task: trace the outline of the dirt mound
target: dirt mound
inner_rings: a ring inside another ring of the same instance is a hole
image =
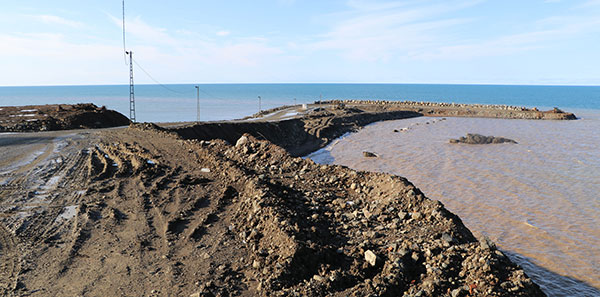
[[[230,144],[222,140],[208,141],[184,140],[150,125],[137,124],[127,129],[99,131],[87,136],[68,140],[60,154],[71,157],[37,165],[22,176],[16,170],[2,193],[3,209],[0,255],[11,255],[11,269],[0,275],[0,291],[3,295],[54,296],[348,296],[468,296],[544,296],[539,288],[514,264],[488,241],[478,242],[457,216],[447,211],[440,202],[430,200],[406,179],[386,174],[359,172],[340,166],[317,165],[310,160],[290,156],[285,150],[267,141],[259,140],[248,134]],[[58,179],[35,186],[30,180],[51,180],[56,175]],[[50,149],[47,160],[55,160],[57,153]],[[25,199],[21,188],[30,189]]]
[[[14,106],[6,107],[0,107],[0,132],[24,132],[43,131],[62,130],[86,128],[102,128],[122,126],[128,125],[130,122],[124,115],[112,110],[108,110],[104,107],[98,107],[93,104],[84,104],[66,105],[62,104],[60,105]]]
[[[511,139],[501,137],[487,136],[482,135],[478,134],[472,134],[468,133],[465,137],[461,137],[457,139],[450,139],[449,142],[452,143],[478,144],[491,144],[508,143],[512,143],[517,144],[517,142]]]
[[[394,120],[421,116],[421,114],[411,111],[393,111],[365,112],[361,110],[352,108],[336,109],[327,109],[321,108],[312,111],[303,118],[269,122],[253,121],[243,122],[215,122],[203,123],[168,129],[185,139],[208,140],[221,139],[234,144],[244,133],[248,133],[257,138],[267,140],[286,149],[292,156],[303,156],[324,146],[330,142],[346,133],[355,131],[368,124],[379,121],[388,120]]]

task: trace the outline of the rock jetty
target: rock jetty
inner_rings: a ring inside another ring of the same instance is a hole
[[[484,104],[437,103],[433,102],[370,100],[329,100],[325,101],[316,101],[315,105],[326,105],[330,104],[335,105],[343,104],[343,105],[363,108],[367,110],[409,110],[419,112],[426,116],[447,117],[480,117],[495,118],[518,119],[564,120],[573,120],[577,117],[572,113],[567,113],[557,108],[547,111],[540,111],[536,108],[529,108],[516,106]]]

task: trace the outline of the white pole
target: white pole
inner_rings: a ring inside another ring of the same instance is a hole
[[[195,87],[197,90],[197,122],[200,122],[200,109],[199,92],[199,86],[195,86]]]
[[[259,113],[260,113],[262,109],[261,108],[261,96],[258,96],[259,102]]]

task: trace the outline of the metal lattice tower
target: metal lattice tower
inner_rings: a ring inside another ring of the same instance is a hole
[[[129,55],[130,73],[130,92],[129,96],[130,110],[130,119],[132,122],[136,122],[135,105],[134,85],[133,74],[133,66],[132,51],[126,51],[125,53]]]

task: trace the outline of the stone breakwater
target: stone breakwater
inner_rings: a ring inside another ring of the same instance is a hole
[[[503,118],[516,119],[532,119],[555,120],[573,120],[577,117],[572,113],[565,112],[557,108],[547,111],[541,111],[536,108],[530,108],[506,105],[478,104],[442,103],[427,102],[405,101],[367,100],[329,100],[327,101],[315,101],[316,105],[326,104],[358,106],[373,110],[384,109],[391,110],[400,109],[416,111],[422,113],[426,116],[444,116],[467,117]]]

